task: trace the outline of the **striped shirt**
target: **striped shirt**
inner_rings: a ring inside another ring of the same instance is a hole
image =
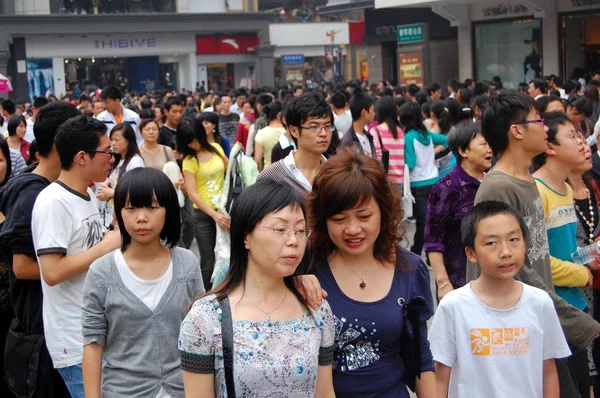
[[[398,127],[398,137],[396,140],[387,126],[380,125],[371,128],[369,131],[373,138],[373,142],[378,159],[381,160],[382,152],[381,146],[377,132],[379,129],[383,146],[389,153],[389,164],[388,177],[394,184],[402,184],[404,175],[404,163],[405,165],[404,150],[405,145],[404,132]]]

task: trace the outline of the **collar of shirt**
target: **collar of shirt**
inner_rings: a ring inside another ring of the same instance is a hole
[[[478,186],[482,183],[478,179],[468,174],[461,166],[457,164],[457,165],[454,169],[452,175],[453,173],[455,177],[462,182],[463,181],[467,183]]]
[[[279,140],[279,144],[281,145],[282,150],[284,150],[290,146],[291,146],[296,150],[297,148],[293,140],[289,140],[285,134],[282,134]]]
[[[298,151],[294,150],[287,155],[283,160],[284,165],[296,180],[306,188],[309,192],[312,191],[312,185],[296,165],[294,155]],[[326,163],[327,160],[322,154],[321,159],[322,164]]]

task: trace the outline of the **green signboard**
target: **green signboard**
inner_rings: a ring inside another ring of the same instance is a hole
[[[398,44],[418,43],[424,41],[424,29],[423,24],[411,24],[409,25],[403,25],[397,26],[397,40]]]

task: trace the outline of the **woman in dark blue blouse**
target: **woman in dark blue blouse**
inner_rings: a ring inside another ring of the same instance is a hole
[[[416,391],[419,398],[432,398],[436,395],[432,358],[427,339],[427,322],[433,311],[429,272],[421,258],[398,246],[402,237],[397,220],[401,220],[398,193],[389,183],[379,163],[375,160],[344,148],[326,163],[314,180],[310,203],[313,250],[318,256],[315,273],[321,285],[328,293],[327,298],[335,317],[336,333],[334,361],[334,386],[337,397],[409,397],[407,385]]]

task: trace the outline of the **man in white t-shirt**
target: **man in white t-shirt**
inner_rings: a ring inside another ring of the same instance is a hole
[[[33,102],[31,109],[32,109],[32,116],[26,120],[27,125],[24,140],[30,143],[35,140],[34,129],[34,125],[37,115],[42,107],[49,103],[48,102],[47,98],[41,96],[36,98]]]
[[[428,339],[435,362],[438,396],[459,397],[480,397],[499,398],[514,397],[541,398],[551,396],[559,397],[560,386],[555,359],[568,357],[571,353],[566,341],[550,296],[543,290],[518,282],[514,278],[524,263],[528,231],[525,221],[517,211],[505,202],[480,202],[464,217],[461,228],[462,238],[469,261],[479,264],[481,271],[480,277],[467,285],[449,292],[441,301],[433,320]]]
[[[79,115],[61,125],[55,138],[55,145],[62,167],[58,180],[46,187],[38,196],[34,205],[32,217],[32,232],[34,245],[40,266],[43,295],[43,318],[46,343],[54,365],[62,376],[73,398],[84,398],[82,371],[83,343],[81,325],[81,308],[83,284],[89,267],[98,258],[120,247],[121,239],[118,230],[104,233],[97,200],[89,186],[94,182],[104,181],[114,160],[105,125],[98,120]]]
[[[138,146],[143,145],[144,141],[141,135],[139,128],[141,121],[140,116],[135,112],[124,107],[121,102],[122,98],[122,94],[118,87],[112,86],[108,86],[101,91],[101,98],[104,103],[106,110],[97,115],[97,119],[101,121],[106,125],[108,135],[116,125],[126,122],[131,125],[135,133]]]

